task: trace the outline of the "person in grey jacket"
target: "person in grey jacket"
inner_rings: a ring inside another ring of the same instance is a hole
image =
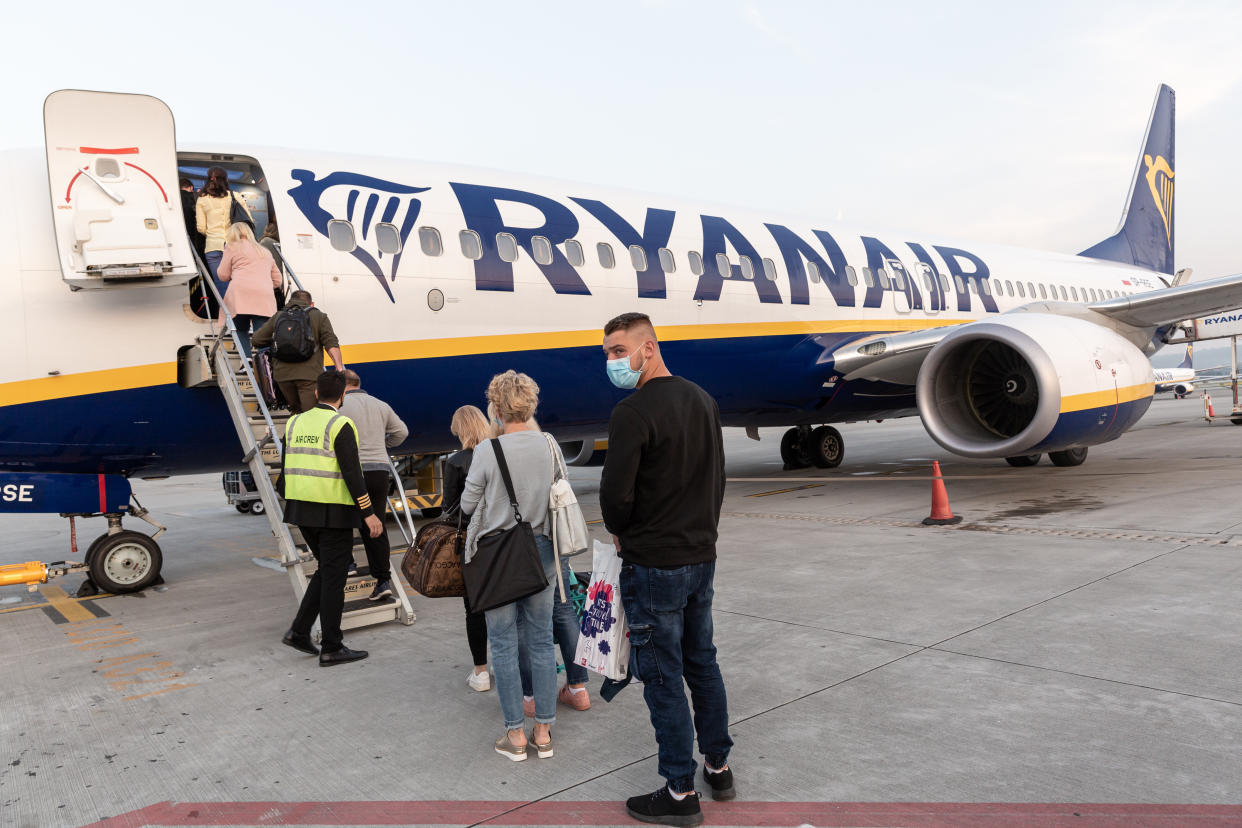
[[[554,455],[543,433],[531,430],[527,422],[534,416],[538,401],[539,386],[529,376],[511,370],[493,377],[486,395],[504,431],[499,438],[511,476],[522,519],[531,525],[547,581],[545,589],[518,601],[486,611],[487,631],[492,653],[493,670],[506,732],[495,744],[496,752],[512,761],[526,760],[528,741],[533,744],[540,759],[553,756],[550,726],[555,720],[557,681],[552,622],[556,575],[548,516],[549,492],[554,476]],[[478,538],[515,525],[515,519],[490,439],[476,445],[460,502],[463,513],[471,516],[463,560],[468,564],[477,550]],[[528,740],[525,730],[519,659],[519,635],[530,658],[535,724]]]
[[[407,426],[386,402],[371,396],[362,390],[359,375],[351,369],[345,369],[346,393],[339,411],[354,422],[358,433],[359,455],[369,495],[377,516],[384,522],[387,515],[390,478],[388,449],[403,442],[409,434]],[[362,536],[371,576],[375,578],[376,584],[368,600],[378,601],[392,596],[389,538],[386,531],[373,539],[364,532]]]

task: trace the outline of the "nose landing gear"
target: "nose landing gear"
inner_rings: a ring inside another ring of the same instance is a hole
[[[794,470],[813,466],[819,468],[836,468],[842,462],[844,455],[844,441],[839,431],[831,426],[823,425],[813,429],[809,426],[800,426],[789,429],[782,437],[780,451],[785,470]]]

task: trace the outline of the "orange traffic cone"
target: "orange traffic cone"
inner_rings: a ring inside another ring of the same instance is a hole
[[[1203,396],[1205,413],[1205,420],[1209,422],[1214,418],[1214,410],[1212,404],[1210,393],[1204,392]]]
[[[938,461],[933,461],[932,503],[930,516],[923,520],[923,525],[950,525],[958,523],[962,520],[961,516],[956,516],[952,513],[947,496],[947,491],[941,473]]]

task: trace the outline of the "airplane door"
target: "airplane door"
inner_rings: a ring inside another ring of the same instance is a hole
[[[151,96],[62,89],[49,95],[44,104],[45,140],[55,233],[62,276],[72,289],[103,288],[148,284],[182,284],[198,273],[184,225],[179,192],[174,122],[168,105]]]
[[[929,265],[920,261],[917,265],[917,270],[923,281],[923,286],[927,293],[927,300],[924,304],[924,310],[929,314],[936,314],[942,309],[944,303],[937,277]]]
[[[891,292],[894,310],[899,313],[906,314],[911,312],[916,289],[911,278],[900,261],[893,259],[888,259],[886,264],[891,274]]]

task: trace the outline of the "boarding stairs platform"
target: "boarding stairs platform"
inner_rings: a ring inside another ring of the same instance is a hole
[[[295,526],[284,523],[283,500],[277,492],[276,483],[281,471],[282,441],[289,412],[268,407],[258,389],[250,362],[243,357],[232,316],[225,311],[224,325],[196,338],[196,357],[206,362],[225,400],[242,449],[242,461],[251,473],[272,532],[277,541],[279,566],[288,573],[296,602],[300,602],[317,565],[305,540]],[[392,597],[373,602],[367,599],[376,582],[363,562],[345,584],[346,601],[342,618],[342,629],[347,630],[394,620],[410,626],[417,619],[395,565],[391,579]],[[406,509],[406,525],[398,515],[398,526],[409,543],[413,539],[414,527]],[[365,549],[356,537],[353,559],[365,562]],[[402,503],[406,495],[394,468],[393,475]],[[201,280],[205,288],[216,293],[210,277]],[[312,634],[317,642],[321,632],[317,621]]]

